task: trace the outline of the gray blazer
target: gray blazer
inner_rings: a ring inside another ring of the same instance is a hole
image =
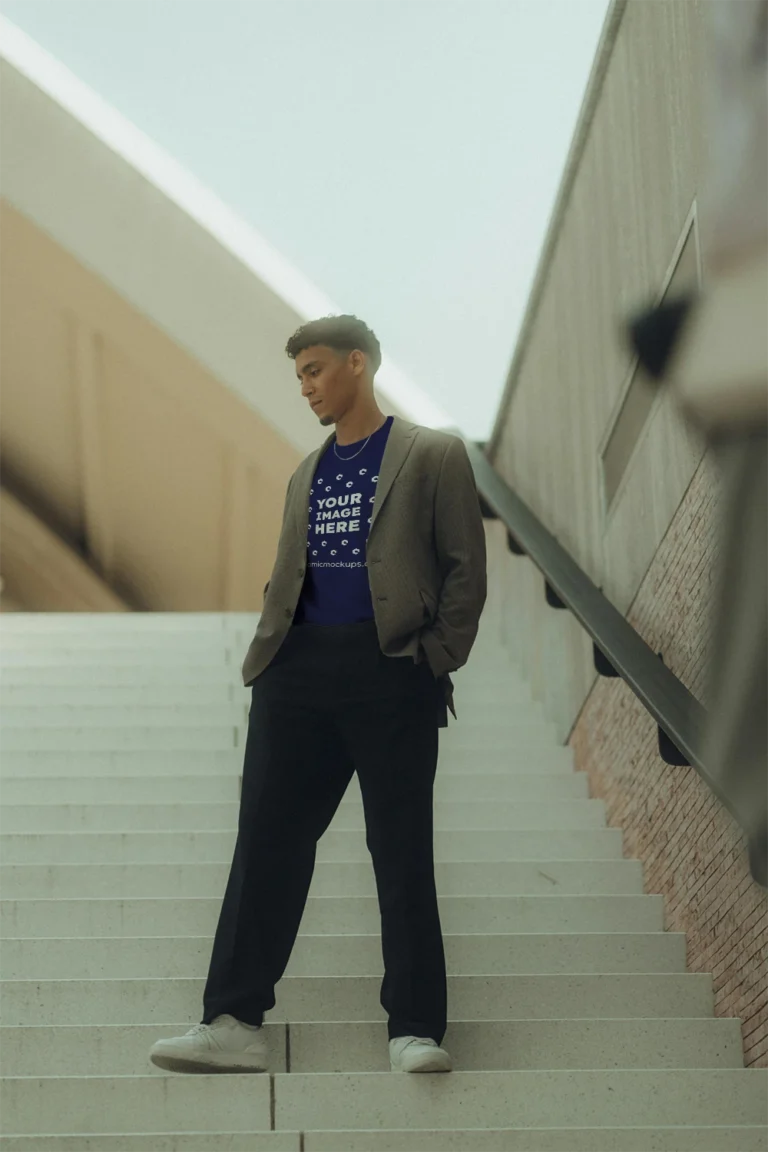
[[[485,537],[473,472],[463,441],[456,436],[408,423],[395,416],[387,443],[378,480],[367,549],[367,565],[379,642],[384,655],[427,660],[436,678],[442,679],[447,704],[453,709],[449,673],[465,664],[473,645],[486,595],[486,560]],[[276,559],[258,627],[242,667],[243,681],[248,686],[269,666],[290,629],[305,578],[309,492],[318,461],[331,441],[332,437],[302,462],[289,482]]]

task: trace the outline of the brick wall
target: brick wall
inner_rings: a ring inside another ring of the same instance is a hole
[[[746,1064],[768,1068],[768,897],[750,878],[744,839],[736,825],[693,769],[666,766],[658,756],[656,727],[623,681],[599,679],[588,697],[571,735],[578,769],[588,771],[592,795],[605,799],[609,824],[623,828],[626,854],[644,862],[646,891],[665,896],[666,928],[687,934],[689,970],[714,974],[716,1015],[742,1018]],[[698,699],[706,701],[706,663],[709,649],[708,622],[716,569],[718,484],[713,462],[704,458],[640,588],[628,617],[633,625]]]

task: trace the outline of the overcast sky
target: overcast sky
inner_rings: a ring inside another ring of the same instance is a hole
[[[607,6],[607,0],[0,0],[0,10],[170,153],[258,230],[343,310],[357,312],[375,329],[387,353],[473,437],[486,439],[496,410]]]

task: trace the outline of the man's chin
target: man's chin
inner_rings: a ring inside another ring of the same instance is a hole
[[[327,427],[332,425],[335,423],[334,418],[330,415],[324,415],[319,417],[319,422],[322,427]]]

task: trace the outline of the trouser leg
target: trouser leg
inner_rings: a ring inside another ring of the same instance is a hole
[[[435,682],[426,664],[416,665],[408,658],[386,658],[375,643],[360,653],[352,664],[349,684],[338,724],[359,777],[365,813],[367,840],[375,872],[380,909],[385,973],[380,1000],[389,1018],[389,1038],[404,1035],[428,1036],[440,1043],[445,1032],[447,1005],[445,960],[435,884],[433,852],[433,789],[438,752],[437,693]]]
[[[314,868],[317,841],[330,824],[353,771],[327,709],[317,690],[318,669],[303,635],[292,636],[274,662],[254,683],[245,754],[237,842],[217,929],[204,996],[204,1023],[225,1012],[248,1024],[261,1024],[264,1013],[275,1005],[275,984],[283,976],[297,935]]]

